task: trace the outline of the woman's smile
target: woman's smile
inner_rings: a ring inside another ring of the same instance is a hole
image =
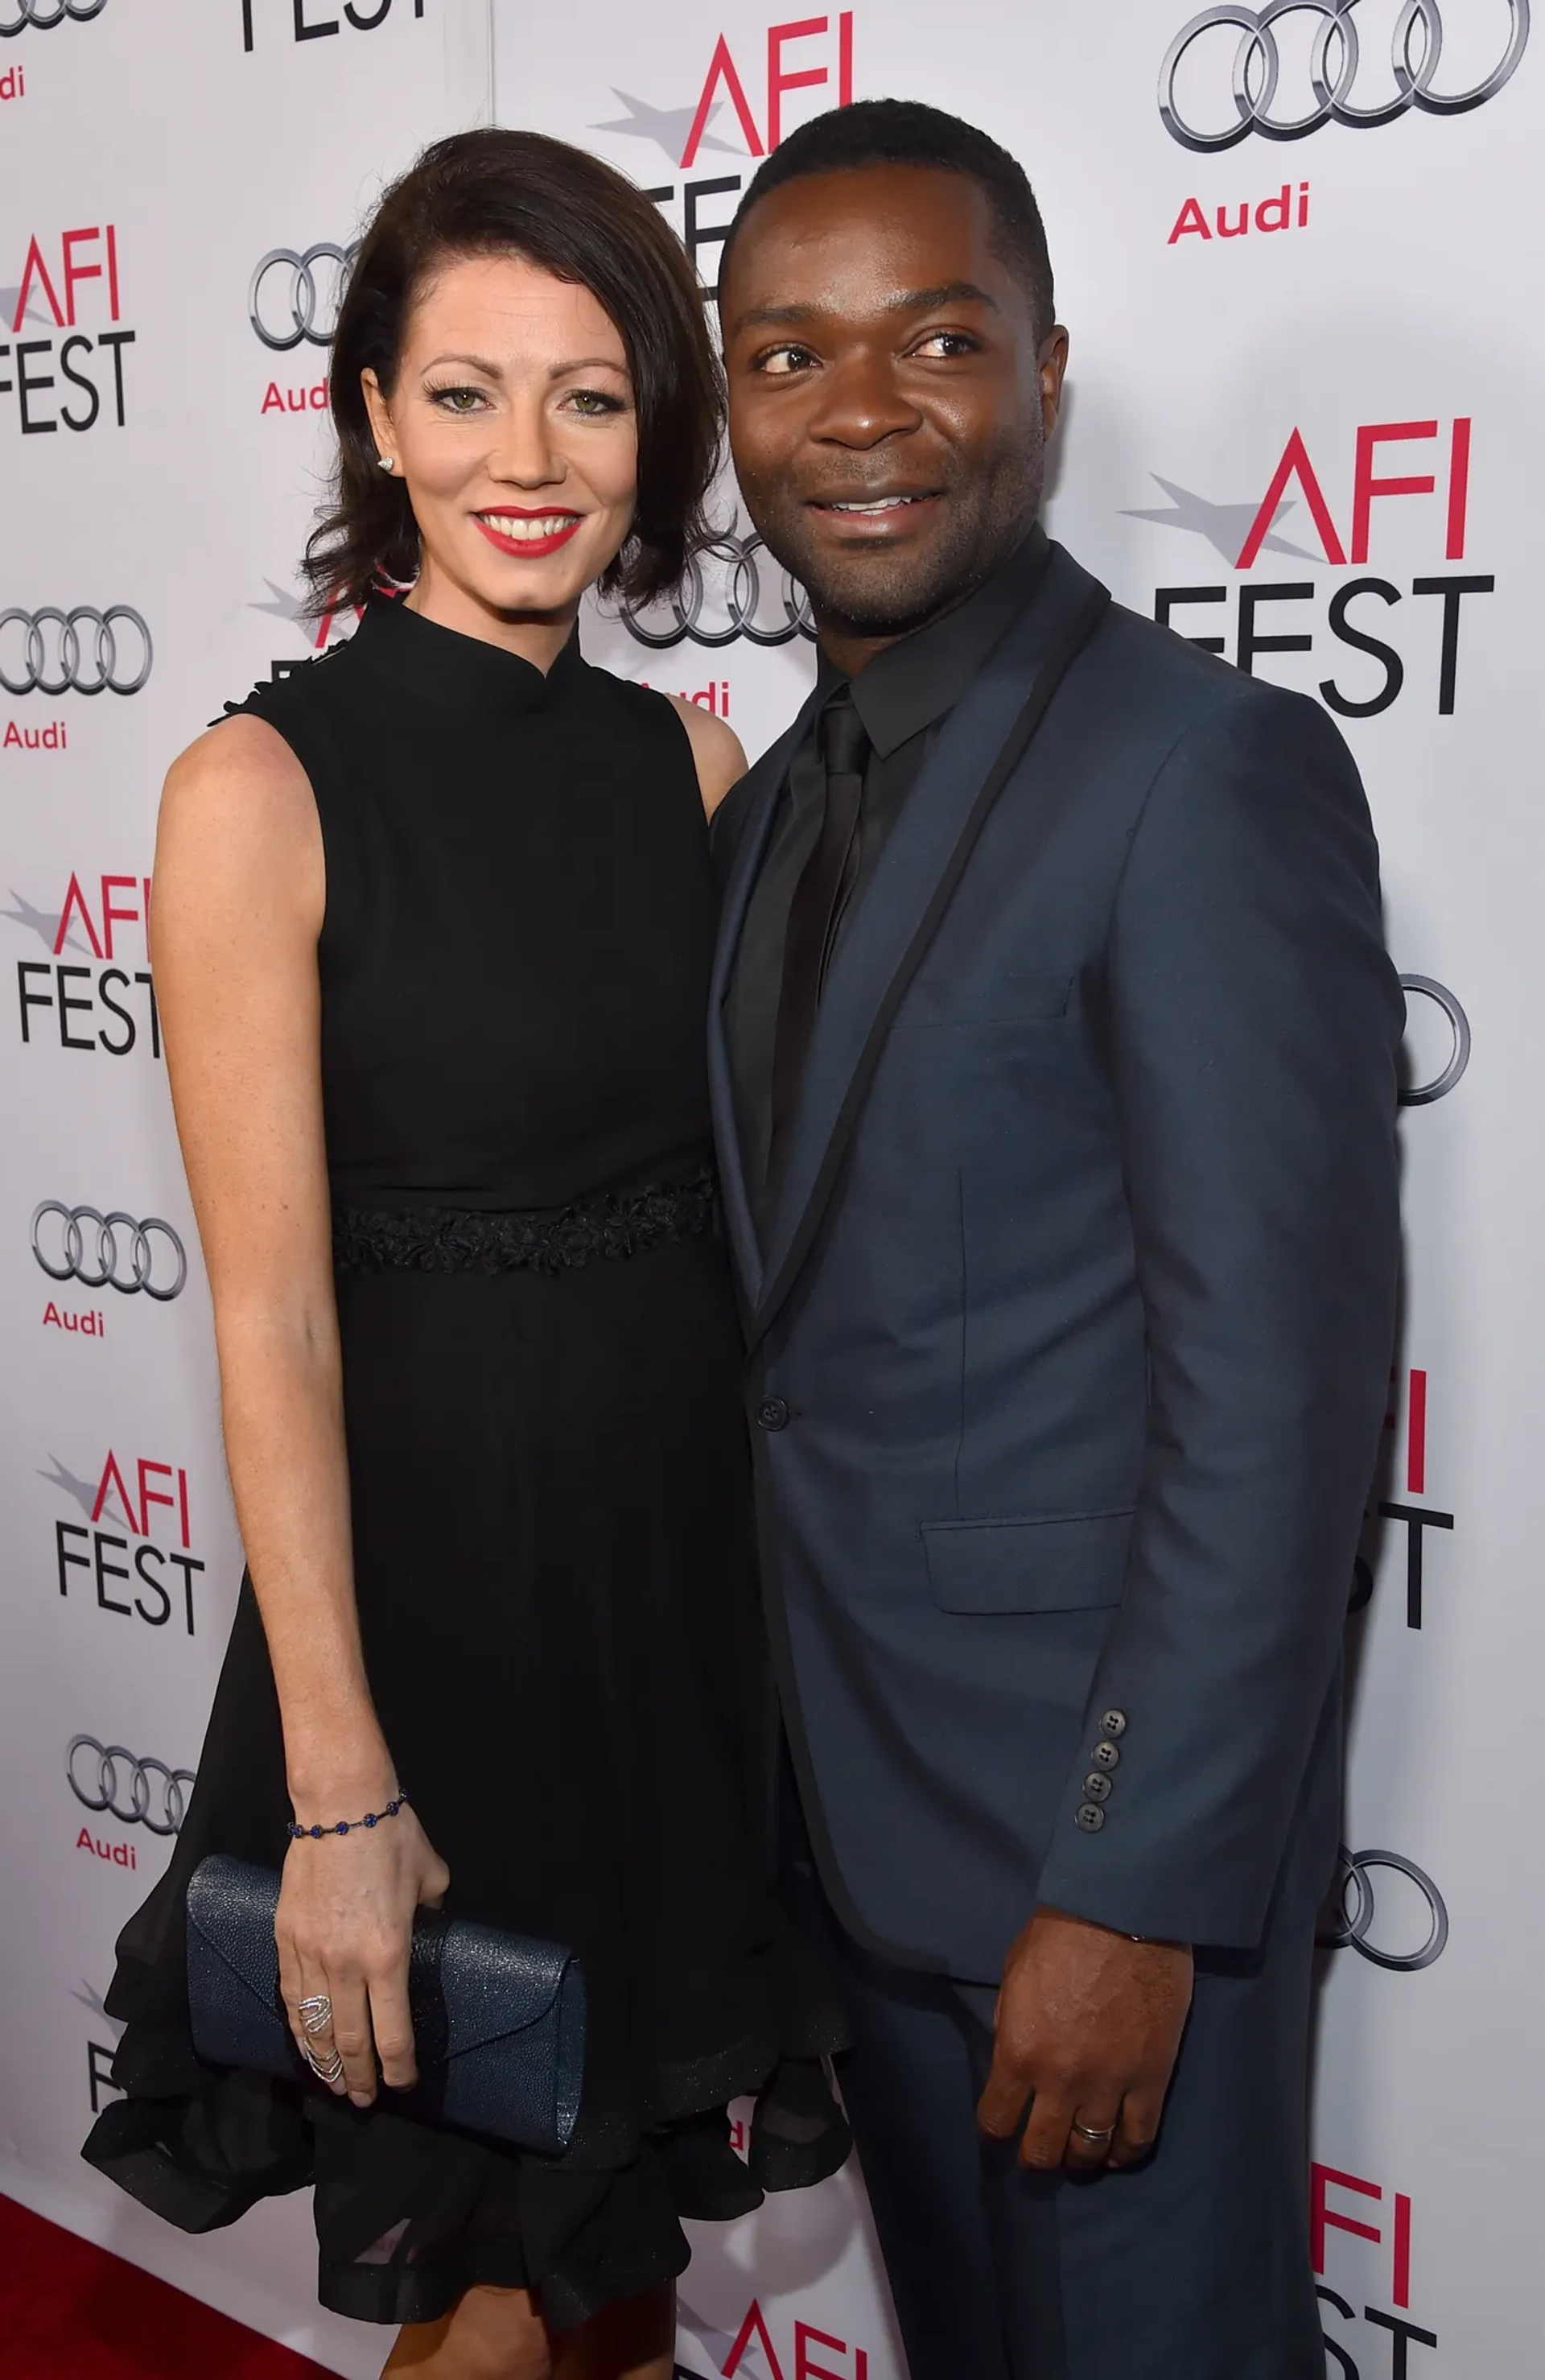
[[[582,526],[585,515],[567,509],[536,513],[490,508],[474,514],[472,517],[482,533],[497,550],[529,559],[550,553],[566,544]]]

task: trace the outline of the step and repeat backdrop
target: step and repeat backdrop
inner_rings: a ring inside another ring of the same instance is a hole
[[[0,2188],[349,2375],[379,2371],[383,2340],[315,2309],[308,2207],[284,2201],[199,2242],[162,2227],[78,2163],[78,2143],[106,2096],[115,2030],[102,2009],[115,1933],[163,1868],[194,1771],[242,1564],[223,1473],[207,1291],[173,1134],[146,937],[158,787],[167,761],[221,707],[355,625],[302,618],[296,566],[324,459],[327,354],[340,280],[372,196],[428,138],[480,120],[531,125],[595,148],[650,191],[713,286],[723,230],[754,164],[811,113],[869,95],[923,96],[982,123],[1028,164],[1046,213],[1073,359],[1051,526],[1129,603],[1239,667],[1311,693],[1334,713],[1363,767],[1384,848],[1390,940],[1407,989],[1406,1302],[1382,1467],[1348,1601],[1354,1711],[1340,1893],[1326,1914],[1311,2200],[1329,2374],[1360,2380],[1464,2380],[1537,2368],[1539,2324],[1526,2156],[1545,2111],[1539,2027],[1545,1624],[1537,1590],[1545,1498],[1533,1440],[1540,1388],[1539,934],[1543,328],[1535,232],[1545,198],[1545,49],[1525,0],[1289,0],[1188,11],[1188,1],[862,0],[784,20],[757,0],[595,0],[583,16],[497,0],[0,0],[0,1051],[6,1125],[0,1146]],[[855,2175],[699,2239],[682,2290],[679,2372],[696,2380],[906,2380]],[[674,602],[586,623],[591,656],[725,715],[754,754],[787,722],[814,666],[803,598],[758,545],[727,482],[713,541]]]

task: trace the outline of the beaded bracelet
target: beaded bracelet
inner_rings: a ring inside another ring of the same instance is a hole
[[[360,1819],[354,1821],[342,1821],[330,1826],[313,1825],[308,1827],[291,1822],[285,1830],[291,1839],[297,1840],[308,1838],[320,1840],[329,1835],[344,1835],[357,1828],[372,1828],[383,1819],[394,1817],[408,1802],[409,1798],[405,1791],[399,1791],[397,1797],[387,1803],[380,1813],[368,1813]]]

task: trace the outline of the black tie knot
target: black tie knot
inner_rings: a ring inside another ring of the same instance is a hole
[[[833,697],[822,714],[820,724],[820,744],[827,776],[840,775],[863,776],[870,747],[869,738],[849,690],[844,689]]]

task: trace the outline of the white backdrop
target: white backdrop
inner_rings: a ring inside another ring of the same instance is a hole
[[[1514,2169],[1545,2111],[1532,1983],[1545,1925],[1528,1882],[1540,1820],[1539,1469],[1531,1441],[1541,1337],[1531,1188],[1541,1157],[1528,958],[1545,840],[1531,795],[1542,483],[1528,461],[1545,388],[1533,227],[1545,197],[1545,63],[1520,0],[1345,0],[1216,10],[1177,57],[1189,1],[873,1],[784,22],[752,0],[596,1],[584,16],[479,0],[0,0],[0,954],[17,979],[0,1044],[11,1127],[0,1150],[0,1513],[6,1659],[0,1673],[1,2187],[350,2374],[378,2370],[381,2341],[315,2311],[307,2209],[275,2204],[204,2242],[166,2230],[78,2163],[113,2040],[100,2010],[115,1932],[163,1864],[179,1770],[193,1768],[241,1565],[223,1487],[204,1289],[155,1046],[142,921],[160,774],[222,700],[308,650],[294,565],[314,501],[336,265],[380,183],[427,138],[492,115],[590,144],[655,193],[712,282],[720,227],[757,155],[809,113],[855,95],[921,95],[977,120],[1025,159],[1044,201],[1074,358],[1051,525],[1128,602],[1332,705],[1363,765],[1383,844],[1391,943],[1410,984],[1406,1321],[1350,1639],[1356,1684],[1343,1947],[1326,1950],[1315,2156],[1328,2372],[1353,2380],[1455,2380],[1534,2367],[1529,2199]],[[905,2380],[852,2180],[700,2237],[683,2290],[682,2373],[760,2380]],[[727,711],[754,754],[789,717],[812,667],[796,592],[752,545],[727,490],[725,532],[682,610],[589,626],[593,657]],[[83,1281],[115,1255],[118,1287]]]

